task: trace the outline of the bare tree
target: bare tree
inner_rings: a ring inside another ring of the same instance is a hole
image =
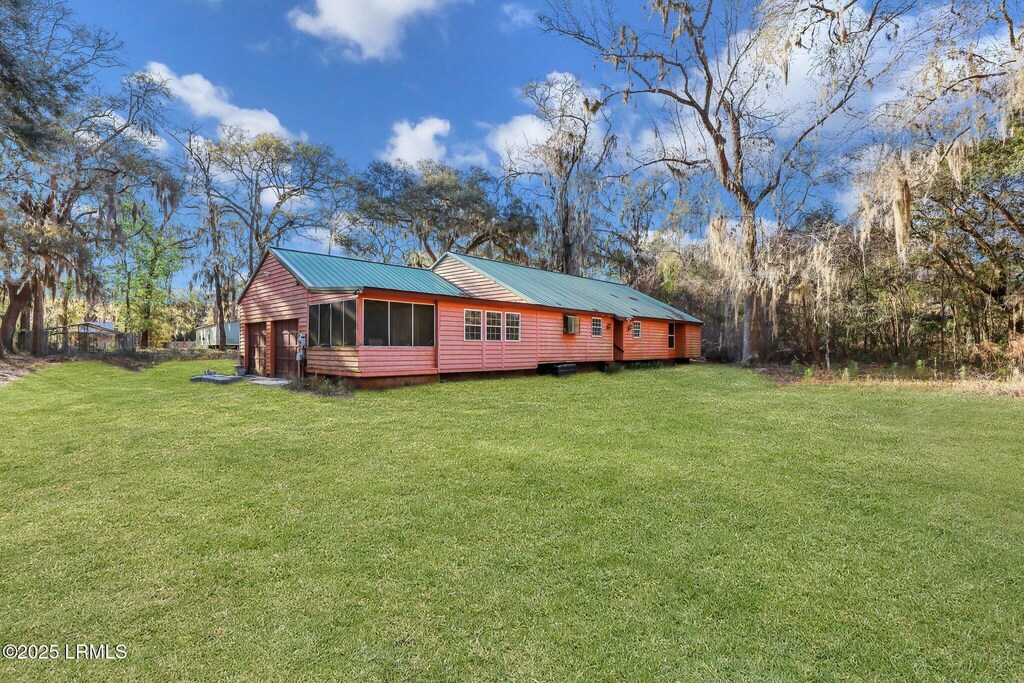
[[[550,14],[542,18],[547,30],[580,43],[624,77],[625,83],[606,88],[596,107],[615,100],[652,102],[660,107],[655,126],[658,139],[646,163],[663,164],[677,174],[700,173],[713,177],[738,215],[741,227],[742,259],[735,265],[742,270],[743,340],[742,361],[757,360],[761,300],[764,295],[757,259],[758,211],[792,172],[800,155],[834,116],[848,109],[858,95],[891,67],[896,56],[891,44],[900,27],[898,20],[914,6],[905,0],[873,0],[868,3],[821,3],[810,0],[733,1],[723,5],[708,1],[698,6],[666,0],[650,0],[648,23],[621,20],[612,2],[552,0]],[[798,103],[782,95],[792,66],[797,62],[805,69],[800,79],[818,91]]]
[[[0,0],[0,139],[10,141],[27,153],[44,151],[58,142],[60,135],[60,120],[66,117],[80,99],[87,97],[97,70],[119,64],[120,42],[103,30],[85,27],[77,22],[67,4],[58,0]]]
[[[202,248],[201,256],[197,259],[194,277],[200,284],[213,290],[213,318],[218,330],[220,351],[226,350],[226,320],[237,276],[236,234],[223,219],[224,207],[216,188],[218,170],[215,165],[215,143],[203,137],[193,130],[188,130],[179,140],[184,150],[184,168],[190,195],[198,200],[196,208],[201,216],[201,224],[196,233],[197,245]]]
[[[626,174],[612,184],[612,188],[601,196],[603,218],[598,234],[597,248],[603,260],[617,269],[620,278],[628,285],[650,294],[655,293],[660,283],[657,270],[658,254],[656,235],[663,232],[678,232],[684,205],[680,198],[673,196],[673,182],[666,172]]]
[[[527,84],[524,89],[526,99],[532,103],[535,112],[547,134],[545,139],[514,144],[505,152],[506,175],[510,179],[533,179],[540,182],[535,194],[550,208],[553,227],[553,263],[562,273],[581,274],[592,246],[595,203],[606,179],[604,168],[615,147],[616,139],[609,131],[607,119],[596,107],[592,109],[585,90],[578,78],[570,74],[556,72],[544,81]]]
[[[537,229],[537,221],[531,208],[509,192],[506,185],[481,168],[457,169],[441,162],[423,160],[414,168],[403,163],[374,162],[353,180],[356,199],[347,221],[350,228],[339,241],[347,250],[372,256],[388,261],[400,259],[411,265],[428,266],[449,250],[469,254],[498,255],[519,260],[524,247],[534,239]]]
[[[245,230],[248,272],[252,273],[258,259],[268,247],[291,235],[326,226],[331,217],[324,214],[320,196],[333,188],[338,181],[347,175],[347,167],[334,156],[330,146],[287,140],[267,132],[251,137],[238,128],[222,129],[221,139],[212,150],[212,161],[218,172],[218,180],[212,190],[223,207],[223,214],[232,216]]]

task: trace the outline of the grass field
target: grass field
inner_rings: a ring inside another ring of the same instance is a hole
[[[847,386],[775,386],[744,370],[711,366],[445,384],[327,399],[265,387],[190,384],[187,376],[213,363],[167,363],[136,374],[94,362],[55,365],[0,389],[0,635],[2,643],[124,643],[129,656],[121,661],[0,661],[0,680],[277,681],[337,680],[612,681],[675,680],[1024,680],[1024,401]]]

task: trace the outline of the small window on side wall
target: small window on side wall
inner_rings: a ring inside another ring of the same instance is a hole
[[[566,334],[575,335],[579,333],[579,316],[571,315],[566,314],[563,318],[563,333]]]
[[[521,335],[521,313],[506,312],[505,314],[505,341],[516,342],[520,341]]]
[[[676,327],[674,323],[668,323],[668,348],[673,349],[675,348],[676,336]]]
[[[487,341],[501,341],[502,337],[502,316],[500,312],[487,311],[486,314],[486,333],[485,337]]]
[[[593,337],[599,337],[603,336],[603,320],[600,318],[592,318],[592,328],[591,332]]]
[[[464,314],[464,341],[480,341],[482,338],[482,310],[465,309]]]
[[[642,326],[641,321],[635,320],[632,324],[632,338],[642,338]]]

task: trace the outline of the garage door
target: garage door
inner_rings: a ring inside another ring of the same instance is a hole
[[[267,358],[266,351],[266,327],[265,323],[249,323],[246,329],[246,340],[248,364],[247,370],[250,374],[261,375],[266,375],[266,362]]]
[[[298,377],[299,364],[296,359],[296,355],[299,349],[298,342],[298,319],[292,320],[274,322],[275,336],[275,377]]]

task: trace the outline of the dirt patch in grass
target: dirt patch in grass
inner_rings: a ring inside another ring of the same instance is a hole
[[[147,369],[168,361],[223,360],[238,361],[237,351],[200,350],[188,349],[183,350],[161,349],[153,349],[130,352],[106,353],[91,353],[38,357],[25,354],[16,354],[0,359],[0,387],[27,375],[31,372],[48,365],[79,360],[96,360],[132,371]]]
[[[1017,374],[1004,378],[980,375],[949,373],[941,374],[929,368],[852,364],[844,367],[834,367],[831,371],[807,366],[784,366],[778,365],[758,367],[755,371],[781,386],[800,384],[808,385],[819,384],[845,384],[855,386],[880,387],[892,387],[963,394],[1024,398],[1024,375]]]
[[[67,359],[61,358],[41,358],[25,355],[16,354],[0,359],[0,387],[27,375],[31,372],[39,368],[49,364],[62,362]]]

